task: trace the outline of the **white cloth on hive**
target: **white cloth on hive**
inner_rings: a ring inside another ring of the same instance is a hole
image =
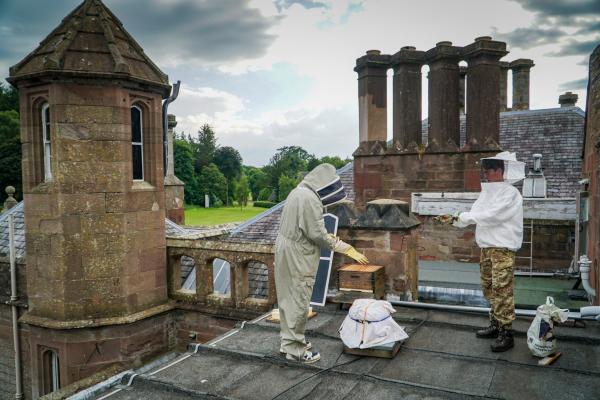
[[[403,329],[393,319],[390,313],[396,312],[389,302],[381,300],[367,299],[359,299],[355,300],[348,313],[339,330],[340,336],[344,344],[350,348],[359,348],[363,349],[382,345],[407,339],[408,336]]]

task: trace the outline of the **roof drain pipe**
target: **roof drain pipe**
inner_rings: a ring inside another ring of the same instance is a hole
[[[163,121],[163,156],[164,176],[167,176],[168,170],[168,150],[169,146],[168,129],[168,108],[169,104],[176,100],[178,96],[181,81],[179,80],[173,85],[172,94],[162,103]]]
[[[589,280],[589,276],[591,261],[586,255],[582,255],[579,260],[578,263],[580,267],[580,271],[582,284],[588,296],[593,298],[596,297],[596,293],[595,289],[591,287]]]
[[[471,312],[489,314],[491,308],[442,304],[417,302],[410,301],[386,300],[393,305],[417,308],[451,311]],[[515,309],[515,314],[518,316],[531,317],[535,317],[536,313],[536,310],[519,309]],[[583,313],[575,312],[568,312],[568,319],[583,319]],[[600,309],[600,307],[585,307],[588,308],[596,308]],[[592,315],[586,315],[589,320]]]
[[[14,217],[11,213],[8,217],[9,239],[10,276],[11,278],[11,295],[10,299],[12,311],[12,332],[14,341],[15,361],[15,382],[16,386],[15,399],[19,400],[23,398],[22,388],[21,367],[21,360],[18,325],[18,313],[17,302],[18,298],[17,293],[16,268],[15,242],[14,223]]]

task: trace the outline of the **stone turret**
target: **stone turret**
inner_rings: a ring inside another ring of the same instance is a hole
[[[124,363],[166,349],[166,324],[161,315],[168,307],[167,300],[164,175],[163,158],[162,100],[171,92],[167,76],[151,61],[137,42],[127,33],[119,19],[99,0],[86,0],[73,11],[23,60],[11,68],[9,82],[19,88],[27,253],[27,282],[29,297],[29,311],[20,319],[31,327],[31,360],[41,359],[40,349],[47,348],[55,350],[61,366],[60,386],[82,378],[114,362]],[[86,348],[100,342],[122,350],[102,352],[87,362],[79,354],[88,354]],[[44,383],[33,377],[34,390],[42,394],[47,390]],[[147,341],[152,336],[152,346],[141,347],[128,344]],[[85,330],[101,326],[102,330],[91,332]]]

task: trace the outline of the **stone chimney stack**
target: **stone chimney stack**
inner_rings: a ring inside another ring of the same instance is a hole
[[[482,149],[491,145],[491,140],[497,145],[499,141],[499,115],[500,93],[500,58],[507,54],[505,42],[494,41],[488,36],[475,38],[475,42],[465,47],[463,57],[468,63],[468,77],[467,98],[468,110],[466,120],[466,145],[471,149]]]
[[[367,50],[366,55],[357,59],[354,71],[358,73],[359,120],[359,142],[381,141],[386,142],[387,138],[387,71],[390,66],[390,55],[381,55],[380,50]]]
[[[507,90],[508,86],[507,81],[508,76],[509,62],[500,62],[500,112],[504,112],[508,111],[507,102]]]
[[[453,46],[451,42],[444,41],[436,44],[434,48],[427,51],[425,56],[430,69],[429,73],[428,100],[429,123],[428,130],[428,147],[433,150],[457,150],[460,142],[459,95],[459,84],[460,76],[458,63],[461,57],[461,48]]]
[[[529,110],[529,97],[530,75],[530,69],[535,65],[532,59],[518,59],[513,61],[509,64],[509,68],[512,70],[513,76],[513,87],[512,110]]]
[[[578,99],[578,95],[569,91],[559,96],[559,101],[558,101],[561,107],[573,107],[575,106]]]
[[[167,173],[164,180],[165,190],[165,198],[166,216],[172,221],[180,225],[185,223],[184,202],[184,189],[185,183],[175,176],[174,169],[174,155],[173,151],[174,133],[174,127],[177,125],[176,116],[172,114],[168,114],[167,119],[167,141],[168,139],[167,156],[168,160],[167,165]]]
[[[467,67],[461,66],[459,68],[460,77],[459,82],[459,107],[460,113],[464,114],[466,111],[466,94],[465,90],[466,86],[465,87],[467,76]]]
[[[424,60],[424,52],[415,50],[413,46],[404,46],[399,52],[392,56],[391,62],[394,70],[393,83],[393,142],[396,147],[406,148],[410,143],[421,144],[421,125],[422,79],[421,70]]]

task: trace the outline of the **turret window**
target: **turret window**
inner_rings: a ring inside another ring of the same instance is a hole
[[[44,103],[41,109],[42,132],[44,168],[44,181],[51,181],[52,179],[51,157],[52,153],[51,142],[51,135],[50,114],[49,107],[48,103]]]
[[[140,181],[144,180],[143,155],[143,137],[142,114],[142,110],[137,106],[133,106],[131,109],[131,121],[132,143],[132,157],[133,181]]]

